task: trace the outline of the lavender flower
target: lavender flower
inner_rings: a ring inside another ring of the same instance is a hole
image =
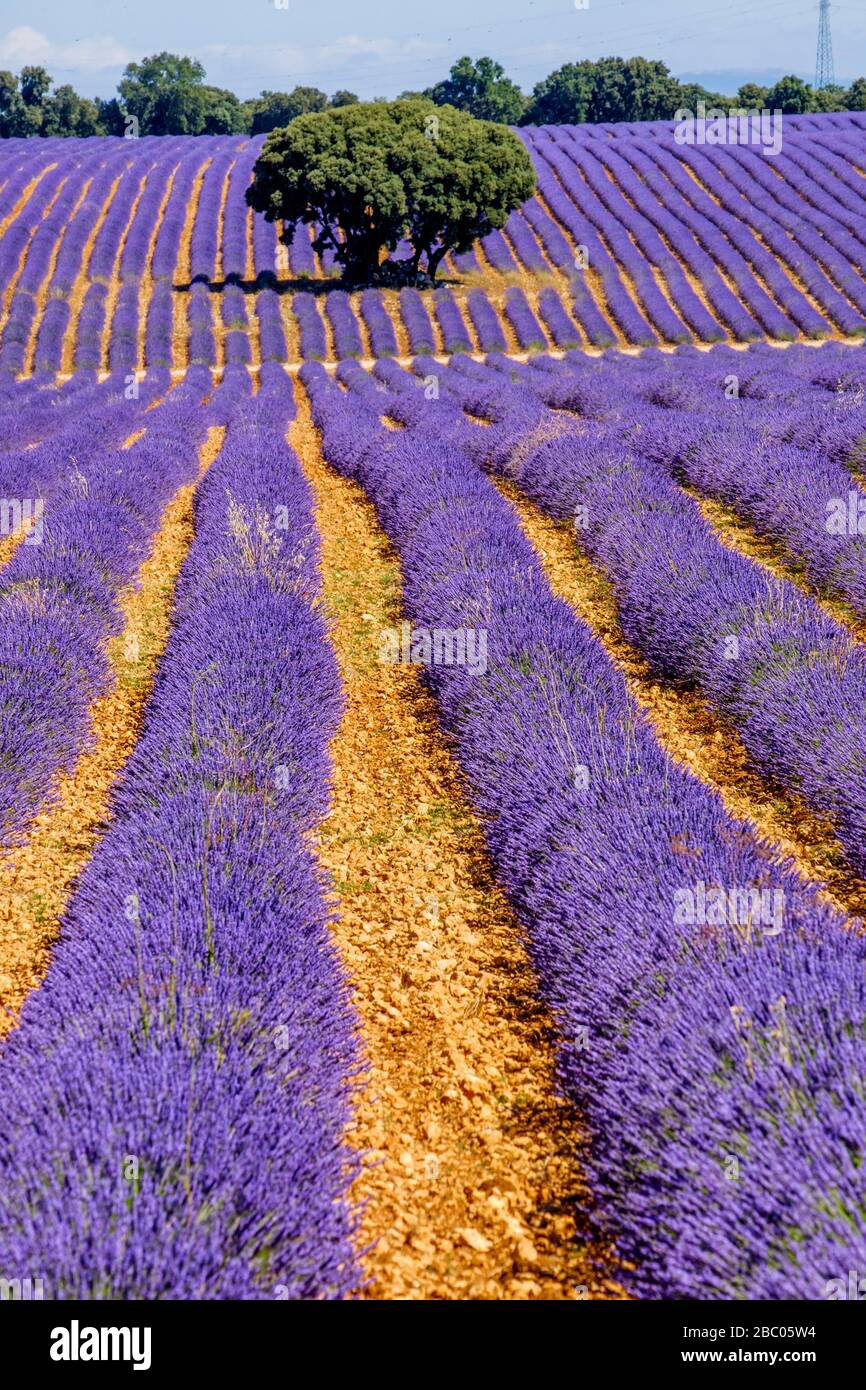
[[[383,401],[370,402],[358,368],[347,368],[348,398],[317,368],[302,369],[330,463],[365,486],[402,561],[407,615],[421,626],[484,626],[489,663],[483,680],[458,666],[430,666],[427,674],[483,824],[500,879],[527,928],[535,966],[559,1028],[561,1076],[593,1128],[589,1173],[596,1199],[596,1223],[632,1267],[624,1277],[636,1292],[660,1298],[818,1298],[835,1270],[863,1267],[866,1245],[857,1213],[866,1049],[858,1023],[866,1006],[864,941],[818,901],[745,823],[732,822],[713,793],[664,755],[597,642],[566,606],[555,599],[513,513],[469,459],[460,442],[481,433],[452,401],[426,402],[409,380],[391,396],[415,400],[420,422],[399,434],[382,429]],[[746,927],[734,916],[703,926],[700,905],[707,884],[757,884],[779,908],[779,924]],[[479,383],[485,369],[468,363],[444,376]],[[381,365],[380,379],[396,380],[398,368]]]
[[[336,1298],[358,1283],[345,1195],[355,1166],[343,1144],[355,1054],[344,984],[328,936],[324,884],[304,838],[327,808],[328,743],[341,716],[339,678],[322,616],[313,609],[317,555],[308,490],[283,437],[290,408],[289,383],[263,369],[260,401],[236,405],[227,445],[202,487],[197,507],[196,538],[178,584],[176,620],[143,733],[116,794],[113,821],[77,887],[44,985],[29,998],[1,1060],[0,1265],[38,1269],[53,1298]]]

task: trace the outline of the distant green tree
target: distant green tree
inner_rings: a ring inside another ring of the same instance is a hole
[[[504,224],[509,213],[533,194],[536,176],[526,149],[513,132],[496,123],[478,121],[465,112],[423,100],[400,100],[389,103],[361,103],[298,117],[289,127],[272,131],[255,166],[255,181],[247,191],[247,202],[270,221],[316,223],[320,229],[313,246],[320,252],[331,247],[349,285],[369,283],[397,272],[380,265],[383,251],[392,251],[406,237],[414,249],[406,274],[416,278],[423,256],[432,281],[446,252],[468,250],[475,239]]]
[[[580,123],[593,120],[628,121],[672,119],[679,108],[696,111],[699,100],[708,108],[727,109],[731,99],[710,91],[698,84],[681,84],[673,78],[664,64],[639,58],[626,60],[614,58],[567,64],[537,84],[521,124],[537,124]]]
[[[0,70],[0,136],[7,137],[11,134],[11,127],[16,117],[18,104],[22,104],[15,74],[7,70]]]
[[[676,101],[675,111],[670,114],[675,115],[676,110],[683,109],[697,114],[698,104],[703,103],[706,111],[717,110],[727,112],[730,108],[738,106],[736,100],[722,94],[710,91],[700,84],[677,84]]]
[[[526,102],[518,86],[506,76],[501,65],[487,56],[474,62],[466,56],[459,59],[451,68],[449,77],[423,94],[439,105],[449,105],[466,112],[478,119],[507,124],[516,124],[522,116]]]
[[[138,133],[142,135],[199,134],[204,130],[207,107],[207,98],[204,86],[205,70],[199,61],[163,52],[128,65],[118,86],[120,102],[124,112],[138,121]]]
[[[247,130],[247,122],[243,106],[239,99],[230,91],[205,84],[202,88],[204,100],[202,133],[210,135],[243,133]]]
[[[853,82],[847,93],[846,100],[846,109],[853,111],[862,111],[866,110],[866,78],[860,77]]]
[[[41,133],[46,136],[63,136],[86,137],[104,135],[106,131],[100,120],[99,110],[95,101],[80,96],[71,85],[61,85],[43,101],[42,108],[43,113]]]
[[[260,98],[246,98],[241,102],[241,106],[244,122],[244,130],[250,134],[252,131],[252,122],[259,105]]]
[[[328,99],[326,93],[316,88],[297,86],[290,93],[263,91],[255,106],[251,126],[251,134],[267,133],[273,130],[284,128],[301,115],[324,111],[328,105]]]
[[[601,59],[596,63],[592,93],[588,106],[586,120],[595,123],[663,119],[671,118],[678,105],[679,85],[662,62],[640,58],[625,60],[615,57]]]
[[[623,98],[625,114],[622,119],[632,121],[651,121],[671,118],[676,110],[679,85],[663,62],[638,57],[626,60],[623,65]]]
[[[846,110],[848,93],[844,86],[836,84],[812,91],[810,109],[816,112],[837,112]]]
[[[752,111],[768,109],[769,88],[755,83],[746,83],[739,88],[737,94],[737,104],[739,108]]]
[[[811,109],[813,93],[809,85],[794,75],[789,75],[780,79],[768,92],[766,102],[767,109],[774,111],[778,110],[785,114],[803,114]]]
[[[18,80],[13,73],[3,70],[0,74],[0,137],[20,137],[38,134],[41,126],[41,110],[25,104],[20,91]]]
[[[866,110],[866,78],[857,78],[847,90],[838,85],[817,90],[790,74],[769,88],[756,83],[743,83],[735,97],[710,92],[698,83],[680,84],[663,63],[638,57],[625,60],[615,57],[566,63],[536,84],[528,100],[494,59],[461,57],[452,67],[448,78],[424,92],[405,91],[398,100],[432,101],[499,124],[565,124],[672,119],[678,109],[696,110],[702,101],[708,111],[779,109],[788,114]],[[52,78],[44,66],[26,65],[19,75],[0,70],[0,137],[43,135],[209,134],[264,133],[287,126],[301,116],[360,105],[385,105],[385,97],[361,104],[356,94],[341,88],[330,99],[318,88],[297,86],[290,92],[263,91],[258,98],[240,101],[232,91],[206,84],[203,66],[195,60],[164,52],[127,66],[115,97],[90,101],[66,84],[52,90]]]
[[[0,136],[90,136],[106,134],[97,103],[79,95],[72,86],[65,84],[52,91],[52,80],[45,68],[30,66],[23,68],[17,79],[11,72],[0,72]]]
[[[595,64],[587,60],[565,64],[538,83],[534,88],[527,107],[520,121],[521,125],[566,124],[578,124],[586,121],[594,86],[595,74]]]
[[[596,63],[592,92],[587,110],[586,120],[592,123],[617,122],[627,118],[625,99],[625,84],[624,61],[619,58],[603,58]]]
[[[27,106],[34,107],[40,107],[47,96],[52,84],[52,80],[46,69],[40,66],[24,66],[19,76],[19,88],[22,99]]]
[[[99,123],[105,135],[118,136],[124,136],[126,129],[126,120],[124,110],[116,97],[109,99],[97,98],[96,103]]]

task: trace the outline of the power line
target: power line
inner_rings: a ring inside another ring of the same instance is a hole
[[[626,26],[618,26],[590,36],[585,30],[580,57],[585,58],[624,37],[639,44],[651,41],[668,49],[731,26],[739,17],[772,16],[782,8],[790,19],[813,12],[812,3],[791,13],[789,0],[762,0],[746,5],[740,0],[729,0],[729,5],[690,12],[686,29],[674,27],[681,22],[671,19],[667,24],[652,20]],[[244,85],[271,85],[276,81],[315,81],[330,86],[332,81],[352,82],[354,65],[362,63],[365,57],[376,58],[375,52],[348,54],[345,63],[327,68],[317,67],[315,54],[333,53],[334,41],[315,45],[286,45],[292,58],[277,67],[244,66]],[[403,57],[383,58],[358,74],[367,82],[378,82],[384,87],[429,83],[432,75],[449,60],[442,53],[414,57],[404,52]],[[571,4],[508,19],[450,28],[445,44],[453,34],[476,32],[487,29],[498,32],[505,24],[523,24],[578,19],[574,42],[578,42],[580,21],[588,12],[575,10]],[[514,63],[525,72],[533,61],[550,60],[550,39],[544,45],[530,46],[523,44],[496,45],[498,59],[505,65]],[[211,53],[207,65],[244,62],[242,52]],[[619,0],[617,10],[644,0]],[[57,66],[57,72],[73,74],[77,69]],[[855,8],[842,2],[835,8],[846,10]],[[821,0],[821,8],[829,11],[829,0]],[[832,46],[829,53],[832,73]],[[248,46],[254,51],[259,45]]]
[[[733,0],[733,4],[722,10],[717,3],[708,9],[692,13],[690,19],[697,20],[712,17],[716,22],[710,25],[704,24],[685,32],[673,28],[674,20],[667,28],[654,21],[608,31],[593,36],[586,46],[595,50],[623,36],[644,40],[650,36],[670,47],[725,27],[736,18],[785,10],[792,17],[812,13],[811,4],[791,13],[789,0],[765,0],[745,5],[738,0]],[[382,75],[383,82],[397,79],[426,78],[431,68],[444,60],[439,54],[423,58],[386,61],[371,74],[364,72],[364,77]],[[307,75],[318,80],[346,77],[348,64],[322,69],[304,61],[307,56],[334,48],[331,43],[297,48],[297,60],[291,65],[292,81],[302,65]],[[517,56],[525,60],[548,55],[549,40],[545,45],[533,48],[525,46],[498,48],[499,61]],[[246,80],[269,80],[279,75],[286,78],[286,68],[245,68]],[[564,10],[549,13],[562,18],[567,17]]]

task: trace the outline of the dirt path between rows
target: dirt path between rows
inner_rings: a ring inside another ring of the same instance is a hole
[[[564,1299],[623,1296],[596,1251],[582,1236],[587,1189],[578,1158],[587,1141],[577,1115],[555,1092],[550,1021],[542,1010],[516,922],[499,890],[436,717],[435,705],[413,666],[379,664],[379,633],[401,622],[400,565],[361,490],[325,465],[305,394],[298,384],[299,416],[289,434],[313,489],[323,550],[324,596],[347,699],[346,715],[333,747],[333,808],[321,831],[319,852],[339,895],[334,935],[352,982],[369,1072],[357,1105],[353,1144],[367,1155],[353,1195],[364,1207],[360,1239],[370,1280],[362,1296],[381,1299]]]
[[[140,734],[145,707],[170,630],[174,584],[193,537],[193,505],[196,482],[181,487],[165,510],[149,556],[140,569],[137,583],[126,588],[120,596],[125,628],[107,646],[115,681],[108,693],[94,703],[91,713],[92,747],[80,757],[72,771],[57,778],[52,801],[36,814],[26,842],[0,860],[0,1040],[12,1029],[29,990],[39,985],[46,972],[65,906],[106,825],[110,793]],[[200,479],[219,452],[226,431],[221,427],[213,427],[200,451]]]
[[[626,680],[631,693],[648,716],[660,744],[670,756],[719,793],[729,815],[751,821],[759,832],[787,857],[805,880],[821,887],[823,899],[847,917],[866,919],[866,882],[849,867],[843,848],[828,820],[812,812],[798,796],[773,787],[754,769],[735,727],[712,711],[700,690],[680,690],[654,676],[642,654],[629,644],[620,627],[613,587],[578,547],[572,527],[548,517],[510,482],[495,480],[496,486],[513,506],[525,533],[535,548],[553,591],[572,606],[581,620],[588,624]]]

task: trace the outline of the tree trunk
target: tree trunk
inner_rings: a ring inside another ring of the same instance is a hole
[[[347,283],[361,285],[374,283],[378,266],[381,243],[377,236],[366,230],[347,235],[345,243],[341,244],[337,256],[344,269],[344,278]]]
[[[369,248],[356,248],[351,251],[344,247],[344,255],[341,259],[344,267],[343,278],[347,285],[368,285],[374,283],[377,267],[376,251],[370,254]]]
[[[428,273],[433,283],[435,284],[438,268],[447,253],[449,248],[446,246],[440,246],[432,253],[428,252]]]

